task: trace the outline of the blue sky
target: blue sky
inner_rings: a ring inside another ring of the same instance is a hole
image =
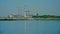
[[[6,16],[12,14],[18,14],[18,7],[22,8],[21,9],[20,14],[24,14],[24,10],[25,12],[24,8],[27,8],[31,13],[32,14],[40,13],[38,14],[43,15],[60,15],[60,0],[0,0],[0,16]]]

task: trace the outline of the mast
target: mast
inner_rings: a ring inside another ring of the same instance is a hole
[[[29,17],[30,13],[30,12],[27,8],[23,8],[25,9],[25,14],[24,15],[25,17]]]

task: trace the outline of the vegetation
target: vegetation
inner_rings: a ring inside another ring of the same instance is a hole
[[[60,16],[49,15],[45,15],[39,16],[37,13],[36,16],[32,16],[32,18],[60,18]]]

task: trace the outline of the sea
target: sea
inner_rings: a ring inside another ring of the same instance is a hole
[[[6,20],[4,21],[0,21],[0,34],[60,34],[60,20]]]

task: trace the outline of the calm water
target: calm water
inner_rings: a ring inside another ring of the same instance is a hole
[[[60,34],[60,20],[20,20],[18,21],[0,21],[0,34]]]

